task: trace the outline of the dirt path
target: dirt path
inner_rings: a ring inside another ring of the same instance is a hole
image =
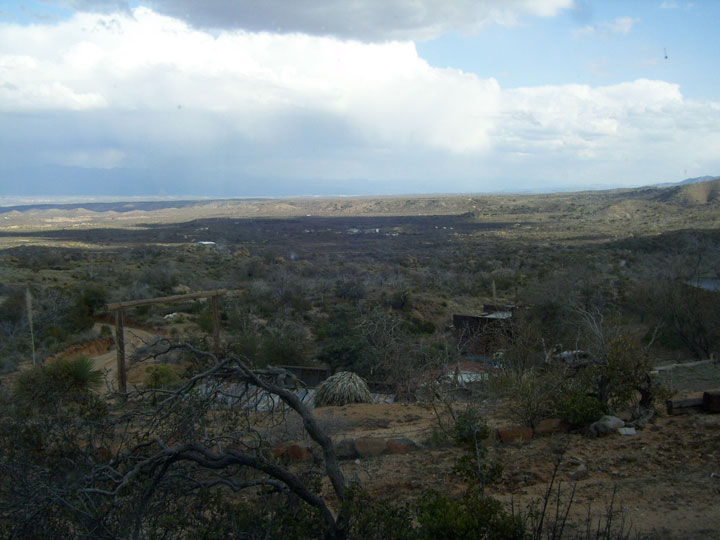
[[[129,360],[141,346],[149,344],[163,336],[140,328],[125,327],[124,332],[126,363],[130,372]],[[117,350],[114,345],[112,349],[101,354],[90,356],[94,360],[95,368],[104,371],[109,384],[106,385],[105,392],[110,388],[117,386]],[[100,325],[96,325],[98,330]],[[136,365],[133,370],[137,367]]]

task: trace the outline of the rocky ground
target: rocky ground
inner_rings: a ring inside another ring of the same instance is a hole
[[[561,433],[525,441],[505,443],[494,437],[489,441],[488,458],[502,464],[504,472],[500,481],[488,491],[521,512],[544,494],[552,478],[556,460],[561,459],[556,483],[561,489],[561,507],[568,502],[571,490],[575,489],[574,501],[570,511],[570,523],[585,528],[589,506],[594,524],[605,515],[611,501],[615,512],[613,520],[618,527],[624,519],[626,530],[631,527],[643,537],[670,539],[716,539],[720,530],[720,415],[695,413],[681,416],[660,415],[634,435],[613,434],[599,438],[590,438],[580,433]],[[410,439],[422,445],[414,451],[376,455],[372,445],[364,445],[365,455],[344,460],[343,467],[348,477],[359,481],[373,495],[398,500],[411,499],[426,487],[459,494],[465,488],[451,469],[462,451],[448,442],[446,447],[436,437],[433,445],[428,443],[438,422],[432,410],[417,404],[358,404],[318,409],[317,413],[337,442],[347,439],[363,441],[367,437],[386,440]],[[505,427],[503,417],[487,410],[489,424],[494,427]]]

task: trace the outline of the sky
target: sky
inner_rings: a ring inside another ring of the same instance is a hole
[[[640,186],[720,173],[720,42],[717,38],[720,0],[639,0],[353,0],[0,0],[0,201],[11,196],[196,196],[219,197],[519,192]]]

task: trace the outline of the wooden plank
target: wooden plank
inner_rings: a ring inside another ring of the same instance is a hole
[[[193,293],[148,299],[111,303],[106,305],[106,310],[110,311],[119,310],[132,307],[155,304],[170,303],[183,300],[194,299],[208,297],[215,297],[227,294],[227,290],[223,289],[218,290],[210,291],[202,291]]]
[[[706,391],[703,395],[703,406],[707,412],[716,413],[720,413],[720,391]]]
[[[667,413],[670,415],[684,414],[696,411],[703,411],[703,397],[697,398],[690,398],[674,400],[667,400],[666,403]]]

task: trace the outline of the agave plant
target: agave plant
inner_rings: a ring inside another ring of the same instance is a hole
[[[367,384],[361,377],[354,373],[346,371],[342,371],[335,374],[324,381],[317,389],[314,400],[316,406],[339,406],[351,403],[368,403],[372,401],[371,394]]]

